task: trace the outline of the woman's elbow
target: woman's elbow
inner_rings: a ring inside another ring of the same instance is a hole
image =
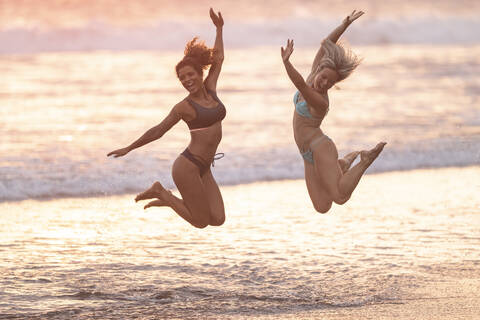
[[[163,134],[162,130],[160,128],[154,127],[155,128],[151,128],[147,133],[148,133],[149,140],[153,141],[159,139]]]

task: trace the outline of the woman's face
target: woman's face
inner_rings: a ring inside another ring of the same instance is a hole
[[[339,77],[338,73],[334,70],[326,67],[321,69],[319,73],[315,76],[313,84],[313,88],[318,91],[322,93],[325,93],[338,81]]]
[[[179,69],[178,73],[178,77],[180,81],[185,88],[188,92],[193,93],[197,91],[202,88],[203,82],[202,76],[191,66],[187,65]]]

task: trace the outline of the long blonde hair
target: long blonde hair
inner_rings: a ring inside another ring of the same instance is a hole
[[[356,56],[351,50],[344,48],[344,46],[340,44],[333,43],[330,39],[325,39],[322,43],[322,50],[324,50],[324,54],[319,64],[320,69],[327,67],[333,69],[338,73],[339,77],[338,82],[343,80],[349,76],[361,62],[361,59]]]

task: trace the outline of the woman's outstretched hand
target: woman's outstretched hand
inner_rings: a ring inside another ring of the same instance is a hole
[[[223,18],[220,11],[219,13],[218,11],[218,15],[214,12],[212,8],[211,7],[209,13],[213,23],[217,28],[222,28],[224,24]]]
[[[123,148],[112,151],[106,155],[109,156],[113,155],[115,158],[123,156],[127,154],[130,150],[127,148]]]
[[[281,53],[283,61],[285,62],[289,60],[289,58],[293,52],[293,40],[287,39],[287,45],[285,49],[282,46],[281,49]]]
[[[344,24],[348,25],[350,24],[364,14],[364,12],[362,11],[358,11],[354,10],[350,15],[346,17],[343,21]]]

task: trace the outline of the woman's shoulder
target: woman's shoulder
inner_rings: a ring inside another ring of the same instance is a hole
[[[183,119],[187,118],[195,117],[195,110],[194,110],[192,105],[189,101],[188,95],[187,97],[186,97],[175,105],[172,109],[173,112],[177,114]]]
[[[178,110],[176,111],[181,111],[190,105],[189,101],[189,97],[187,96],[182,100],[178,102],[178,103],[174,105],[173,109]]]

